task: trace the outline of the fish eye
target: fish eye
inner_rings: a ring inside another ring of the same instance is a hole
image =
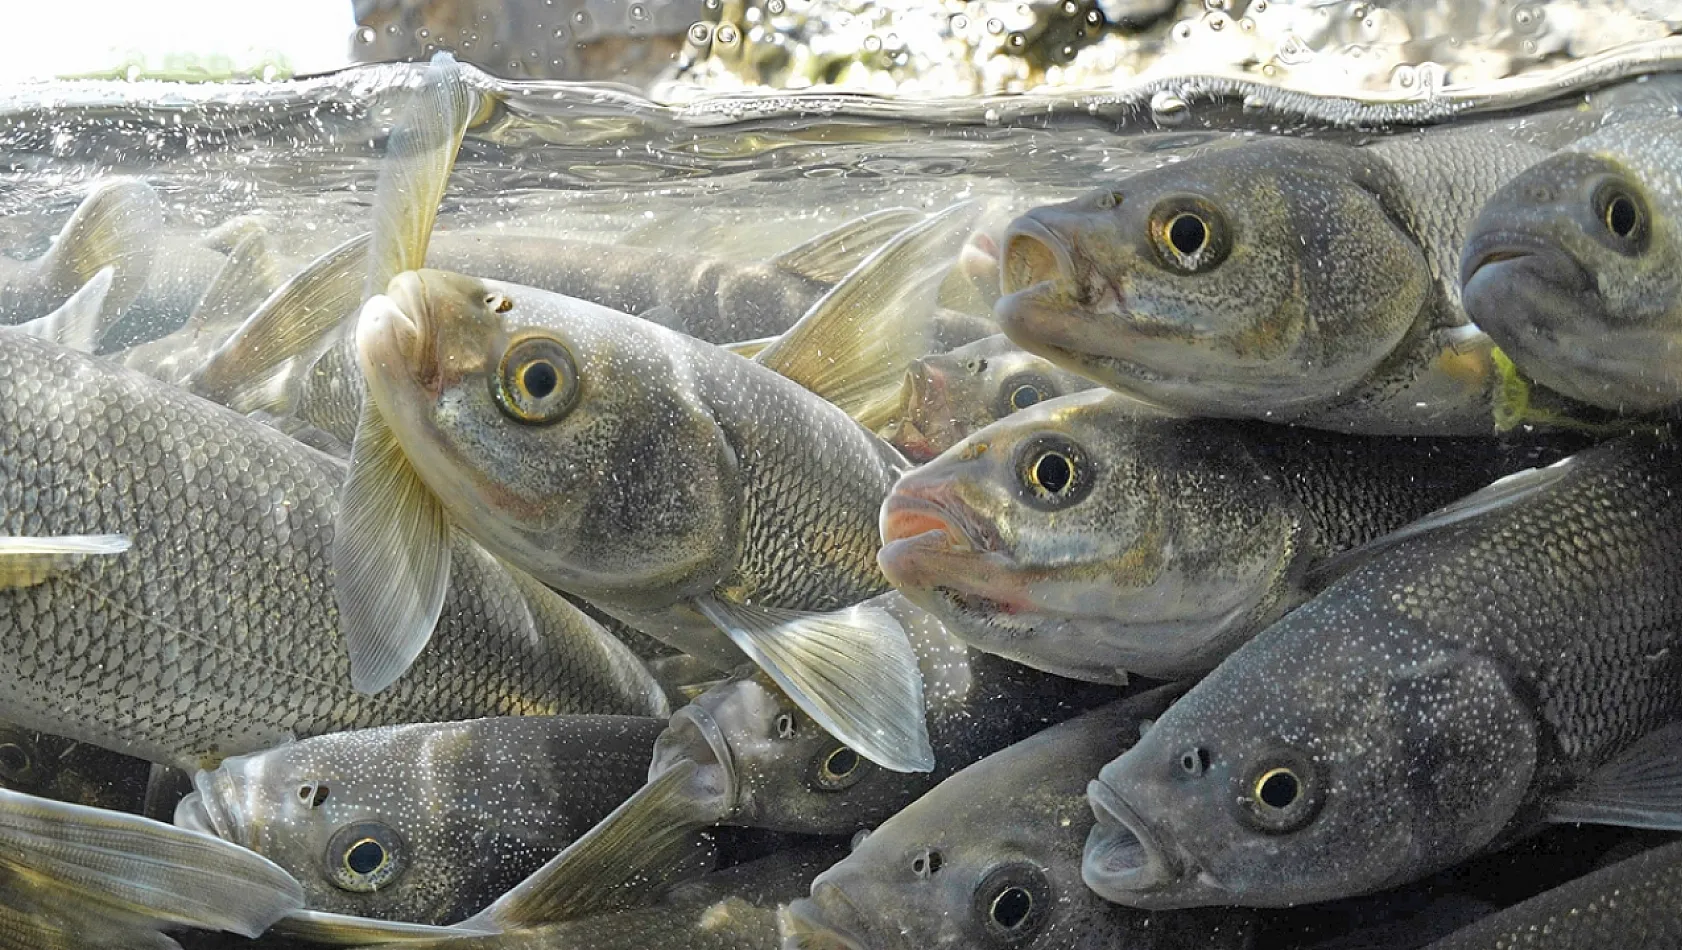
[[[785,739],[792,738],[795,733],[795,722],[793,716],[787,713],[782,713],[777,716],[775,722],[776,735],[780,738]]]
[[[1200,748],[1193,748],[1185,751],[1180,758],[1180,766],[1185,773],[1194,776],[1200,776],[1206,773],[1211,763],[1210,755],[1206,749]]]
[[[1294,756],[1270,760],[1249,771],[1239,803],[1239,808],[1247,823],[1264,832],[1285,833],[1297,830],[1308,824],[1321,809],[1322,796],[1309,763]]]
[[[995,868],[980,883],[975,893],[975,909],[982,919],[984,929],[996,944],[1012,945],[1032,939],[1048,922],[1052,898],[1050,881],[1039,867],[1027,863],[1012,863]]]
[[[0,745],[0,780],[10,782],[26,781],[34,770],[35,757],[32,749],[22,742],[8,741]]]
[[[920,879],[926,879],[939,872],[943,864],[943,858],[941,852],[935,849],[926,849],[915,856],[912,861],[911,866],[913,874]]]
[[[485,305],[496,313],[507,313],[514,307],[513,301],[505,295],[492,293],[485,296],[484,301]]]
[[[845,746],[840,746],[819,757],[814,782],[817,791],[841,791],[854,785],[863,778],[865,772],[862,759],[855,751]]]
[[[400,877],[407,867],[407,854],[402,838],[395,830],[380,822],[367,821],[348,825],[338,830],[329,841],[324,858],[328,879],[337,887],[348,892],[369,893],[390,885]]]
[[[554,422],[566,415],[577,401],[580,389],[576,364],[568,350],[557,341],[546,337],[530,337],[516,340],[506,350],[499,372],[495,393],[499,405],[510,418],[525,424],[545,424]]]
[[[1595,213],[1615,247],[1621,251],[1640,251],[1645,245],[1647,226],[1647,215],[1642,202],[1623,184],[1614,180],[1606,182],[1596,189],[1594,195]]]
[[[1030,384],[1024,384],[1012,390],[1010,394],[1010,403],[1013,409],[1019,410],[1027,408],[1043,400],[1044,396],[1040,390]]]
[[[1025,441],[1017,454],[1017,473],[1024,501],[1033,506],[1050,510],[1062,508],[1079,501],[1090,489],[1092,484],[1091,461],[1077,444],[1061,436],[1045,435]]]
[[[995,417],[999,418],[1030,407],[1060,394],[1054,385],[1041,374],[1032,372],[1020,372],[1006,379],[1000,388],[1000,396],[995,407]]]
[[[297,793],[299,800],[312,808],[321,807],[327,800],[331,791],[326,783],[307,783],[300,786]]]
[[[1223,217],[1206,200],[1193,196],[1176,196],[1164,200],[1153,210],[1150,221],[1150,238],[1159,258],[1171,269],[1188,274],[1210,271],[1224,260],[1230,248],[1229,234]]]

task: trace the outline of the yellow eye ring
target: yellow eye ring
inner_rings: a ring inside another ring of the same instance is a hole
[[[1256,779],[1252,791],[1254,799],[1260,806],[1277,811],[1282,811],[1292,806],[1302,798],[1303,786],[1301,780],[1292,769],[1281,767],[1275,767],[1264,772]]]
[[[362,876],[375,874],[389,864],[390,856],[383,844],[370,837],[365,837],[352,844],[346,851],[343,857],[344,868],[350,873]]]
[[[840,747],[830,753],[825,759],[822,765],[822,774],[824,778],[833,781],[843,780],[851,776],[859,767],[860,757],[852,750],[845,747]]]
[[[370,893],[389,886],[405,872],[408,863],[406,846],[400,834],[379,821],[364,821],[341,827],[330,839],[322,856],[324,869],[330,882],[338,889],[354,893]]]
[[[1028,473],[1030,483],[1035,490],[1048,497],[1057,497],[1065,494],[1074,483],[1075,463],[1069,456],[1054,450],[1048,450],[1039,455],[1029,466]]]
[[[1603,215],[1603,221],[1609,232],[1618,238],[1628,239],[1635,233],[1641,222],[1639,210],[1633,198],[1626,194],[1618,193],[1613,195],[1607,200]]]
[[[524,424],[541,425],[555,422],[571,411],[581,394],[577,365],[568,349],[556,339],[546,336],[529,336],[514,340],[506,350],[496,379],[494,394],[499,407],[513,420]]]
[[[1043,401],[1044,396],[1039,389],[1031,385],[1024,384],[1017,387],[1010,393],[1009,401],[1012,408],[1019,411]]]

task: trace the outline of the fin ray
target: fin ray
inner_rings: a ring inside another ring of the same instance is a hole
[[[824,284],[834,284],[840,281],[870,254],[896,235],[917,224],[923,217],[922,212],[909,208],[888,208],[868,213],[822,233],[772,258],[771,263],[780,269]]]

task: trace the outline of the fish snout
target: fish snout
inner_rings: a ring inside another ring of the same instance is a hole
[[[1129,906],[1152,907],[1152,895],[1178,882],[1182,874],[1178,863],[1139,814],[1106,782],[1101,779],[1089,782],[1088,796],[1096,821],[1085,846],[1082,864],[1082,876],[1087,886],[1106,900]]]
[[[650,781],[686,762],[693,762],[699,767],[685,792],[702,809],[727,817],[736,812],[739,790],[732,752],[721,728],[710,714],[694,704],[674,712],[667,727],[656,739],[648,775]]]
[[[783,908],[779,918],[779,925],[783,938],[782,950],[872,950],[863,933],[862,916],[840,888],[821,880],[813,883],[812,897],[797,900]]]
[[[224,767],[209,771],[198,771],[193,778],[194,792],[187,794],[178,804],[173,817],[174,825],[211,835],[252,850],[258,850],[253,828],[240,807],[240,786],[235,777]]]
[[[1076,278],[1073,247],[1070,242],[1030,212],[1014,220],[1005,231],[1001,270],[1001,290],[1007,295],[1046,282],[1073,282]]]
[[[1510,265],[1520,266],[1559,291],[1574,293],[1588,292],[1594,288],[1593,277],[1574,258],[1545,237],[1520,231],[1503,229],[1475,233],[1463,249],[1459,277],[1461,288],[1469,288],[1481,274],[1487,278],[1497,271],[1510,269]]]

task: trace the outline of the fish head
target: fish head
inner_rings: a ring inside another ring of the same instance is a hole
[[[1644,168],[1592,150],[1560,152],[1514,177],[1488,200],[1469,234],[1461,258],[1462,296],[1469,315],[1527,375],[1550,388],[1592,404],[1619,411],[1654,411],[1682,400],[1682,374],[1674,371],[1676,350],[1682,343],[1682,274],[1674,264],[1682,252],[1676,227],[1664,209],[1674,206],[1655,193]]]
[[[699,762],[696,800],[713,802],[723,823],[810,834],[848,834],[881,819],[915,795],[928,781],[925,775],[897,773],[878,767],[833,737],[793,703],[765,674],[749,670],[706,692],[673,716],[672,724],[657,743],[651,775],[668,769],[680,759]]]
[[[1138,174],[1075,201],[1033,209],[1009,225],[1003,242],[1002,298],[995,311],[1004,332],[1020,345],[1066,368],[1148,401],[1203,415],[1251,417],[1259,412],[1327,402],[1367,376],[1394,350],[1432,297],[1432,280],[1425,254],[1389,214],[1381,197],[1347,155],[1312,143],[1260,142],[1215,151]]]
[[[1087,793],[1097,820],[1086,845],[1083,874],[1088,885],[1109,901],[1149,909],[1221,905],[1277,907],[1357,896],[1416,880],[1477,853],[1511,823],[1529,793],[1538,748],[1533,719],[1497,664],[1476,656],[1349,633],[1342,642],[1274,636],[1282,626],[1303,621],[1301,609],[1236,652],[1149,727],[1136,745],[1102,768]]]
[[[691,341],[634,317],[583,301],[512,284],[423,269],[400,274],[364,305],[357,325],[356,346],[370,395],[412,466],[461,527],[492,551],[554,586],[584,592],[635,590],[649,595],[708,583],[720,573],[736,524],[735,460],[711,414],[695,392]]]
[[[901,396],[900,425],[891,442],[912,460],[925,463],[980,428],[1000,418],[1058,396],[1092,388],[1096,383],[1059,368],[1045,359],[1022,350],[1003,335],[995,334],[945,353],[920,359],[909,368]]]
[[[1119,394],[1097,389],[1043,402],[983,428],[934,461],[900,478],[882,508],[879,564],[904,595],[945,622],[956,636],[975,647],[1059,675],[1096,682],[1118,682],[1124,670],[1160,678],[1204,670],[1226,653],[1255,612],[1279,593],[1298,546],[1297,518],[1225,423],[1198,423],[1161,415]]]

